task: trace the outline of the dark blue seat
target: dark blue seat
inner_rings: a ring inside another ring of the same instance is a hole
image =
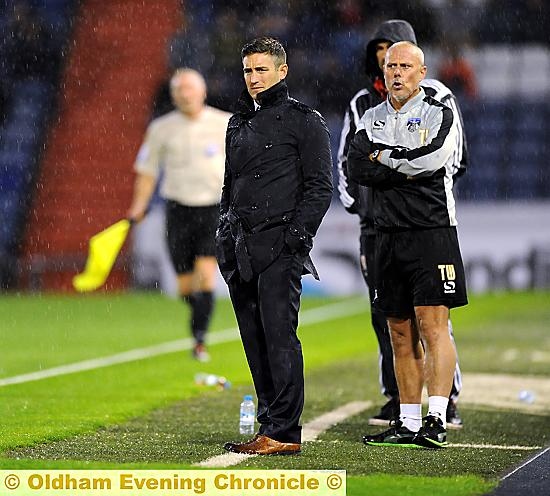
[[[20,198],[17,192],[11,191],[2,191],[0,198],[0,253],[9,251],[10,245],[13,241],[13,233],[19,220],[19,216],[21,213],[21,205]]]
[[[55,102],[57,79],[57,73],[38,79],[29,78],[15,81],[10,85],[8,105],[6,109],[6,118],[0,131],[0,253],[12,257],[20,235],[21,220],[25,215],[24,210],[28,205],[31,183],[42,147],[47,120]],[[71,23],[71,18],[78,4],[77,0],[26,0],[42,18],[52,35],[51,43],[54,51],[60,51],[64,45]],[[14,0],[0,1],[0,27],[4,27],[13,11]],[[7,30],[1,30],[0,33],[5,34]]]

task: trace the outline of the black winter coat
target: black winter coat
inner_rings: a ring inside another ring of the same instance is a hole
[[[220,222],[217,234],[217,254],[221,272],[228,281],[237,268],[235,245],[239,234],[244,237],[247,255],[254,273],[259,273],[278,257],[286,243],[291,252],[298,252],[304,255],[306,270],[314,270],[307,256],[312,246],[312,240],[330,204],[332,196],[332,166],[329,133],[323,117],[316,111],[289,97],[286,83],[282,81],[258,95],[259,110],[255,111],[253,101],[246,90],[240,98],[237,111],[229,121],[226,139],[226,161],[224,182],[220,207]]]

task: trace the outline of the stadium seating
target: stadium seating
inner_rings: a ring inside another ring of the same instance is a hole
[[[152,56],[148,51],[151,45],[162,43],[180,27],[180,0],[166,0],[167,7],[162,12],[161,0],[139,7],[149,9],[146,15],[128,12],[137,17],[136,24],[147,18],[142,32],[148,32],[137,44],[130,34],[127,41],[121,34],[120,17],[129,10],[122,4],[134,1],[108,2],[101,0],[25,0],[40,13],[46,25],[55,35],[53,43],[59,53],[64,53],[67,40],[72,37],[71,52],[73,57],[77,39],[71,31],[76,8],[96,6],[101,13],[121,7],[111,27],[89,33],[90,39],[83,42],[99,72],[104,71],[105,47],[114,47],[112,66],[102,79],[89,68],[93,77],[83,77],[80,92],[73,88],[73,99],[67,101],[67,87],[61,95],[55,77],[50,80],[24,79],[11,87],[8,116],[0,128],[0,287],[6,266],[14,268],[25,229],[43,244],[26,253],[43,255],[46,249],[71,254],[81,252],[88,236],[123,214],[131,189],[131,163],[150,112],[149,106],[158,78],[165,77],[162,45]],[[544,45],[481,45],[464,51],[480,82],[478,101],[461,101],[471,157],[469,172],[457,183],[457,197],[462,200],[537,199],[550,198],[550,170],[544,162],[549,150],[548,135],[550,104],[537,97],[550,91],[550,53]],[[317,84],[296,84],[291,92],[314,106],[316,97],[330,127],[334,159],[337,151],[343,109],[351,93],[345,85],[356,85],[350,76],[355,59],[362,57],[362,46],[368,32],[340,30],[328,36],[323,51],[304,51],[320,73],[339,73],[329,67],[325,72],[318,63],[336,56],[342,81],[318,78]],[[206,33],[215,23],[215,3],[187,0],[184,5],[191,21]],[[48,126],[60,95],[67,105],[64,131],[81,135],[79,143],[67,139],[52,150],[54,139],[46,140],[46,135],[55,135],[58,128]],[[74,222],[75,236],[67,247],[56,244],[68,242],[64,233],[53,233],[50,226],[64,222],[68,215]],[[30,216],[28,209],[39,173],[45,171],[46,175],[35,198],[46,209]],[[153,72],[135,74],[136,60],[158,61]],[[0,4],[0,28],[7,26],[7,15],[15,0],[6,0]],[[428,65],[435,68],[442,55],[441,51],[426,49]],[[132,125],[122,130],[112,119],[113,115],[124,116],[124,125],[131,121]],[[70,204],[50,206],[53,197],[60,201],[72,197]],[[139,108],[139,115],[130,116],[128,101]],[[120,184],[122,189],[106,191],[106,184]],[[85,185],[85,190],[75,194],[74,184]],[[77,71],[84,68],[82,60],[74,62]],[[35,219],[34,225],[24,226],[28,217]],[[97,173],[90,184],[89,169]],[[292,74],[298,72],[300,64],[294,63]],[[329,103],[331,107],[328,112],[321,106]],[[70,158],[67,149],[76,152]],[[145,88],[137,87],[144,80]],[[291,54],[297,60],[297,50]]]
[[[464,118],[470,152],[470,167],[467,174],[458,183],[458,197],[465,200],[539,199],[548,198],[550,191],[545,164],[550,107],[547,102],[532,103],[524,101],[504,100],[488,100],[478,105],[463,105]]]
[[[45,289],[70,290],[73,275],[83,268],[90,237],[124,216],[131,200],[133,181],[132,165],[152,110],[152,98],[161,81],[167,76],[165,54],[168,38],[178,28],[180,9],[179,0],[157,0],[151,3],[136,3],[132,0],[113,2],[90,0],[82,4],[72,37],[73,42],[63,78],[62,95],[58,119],[52,127],[40,168],[39,182],[27,225],[23,254],[26,265],[35,276],[36,284]],[[114,270],[109,281],[110,288],[126,287],[129,277],[128,270]]]
[[[17,257],[27,211],[37,171],[38,159],[41,155],[47,123],[55,105],[56,86],[58,74],[54,71],[40,76],[32,75],[25,77],[18,76],[11,78],[8,67],[3,67],[4,88],[8,96],[5,110],[5,119],[0,131],[0,287],[8,286],[15,276]],[[50,0],[47,5],[42,1],[34,0],[27,3],[33,7],[49,28],[52,43],[59,59],[69,31],[75,0]],[[13,9],[13,2],[7,1],[0,12],[0,24],[6,33],[9,25],[9,17]]]

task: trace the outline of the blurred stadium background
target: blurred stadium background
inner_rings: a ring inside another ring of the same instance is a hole
[[[472,290],[550,288],[550,170],[547,159],[550,146],[550,30],[549,5],[543,0],[431,0],[403,2],[396,0],[311,0],[209,1],[197,0],[4,0],[0,5],[0,286],[7,291],[71,291],[71,277],[83,268],[89,237],[123,217],[129,204],[134,178],[132,165],[148,121],[171,109],[167,88],[168,75],[178,66],[192,66],[205,74],[209,87],[209,103],[229,111],[243,87],[239,52],[243,41],[265,33],[279,37],[288,48],[290,71],[288,79],[291,94],[318,109],[329,122],[335,156],[343,112],[350,97],[363,85],[363,50],[379,22],[391,18],[408,19],[415,28],[420,46],[426,50],[429,75],[444,80],[457,94],[463,111],[471,158],[470,170],[457,184],[459,228],[470,285]],[[314,247],[323,280],[321,285],[304,281],[307,293],[343,294],[365,291],[357,265],[357,219],[345,213],[336,197]],[[159,288],[170,294],[175,286],[162,241],[162,202],[157,198],[148,219],[137,228],[108,282],[107,291],[128,288]]]

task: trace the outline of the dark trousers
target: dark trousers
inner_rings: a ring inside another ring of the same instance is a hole
[[[381,313],[373,308],[372,303],[374,299],[374,271],[375,265],[374,261],[375,241],[376,235],[361,234],[360,239],[360,252],[362,273],[365,281],[368,287],[371,306],[371,322],[377,338],[379,346],[380,381],[382,394],[389,398],[397,398],[399,395],[394,368],[393,353],[389,328],[385,316]],[[458,361],[457,361],[450,398],[456,401],[462,386],[462,380],[461,373]],[[451,337],[454,343],[452,327],[449,321],[449,329]]]
[[[253,380],[258,400],[258,409],[257,418],[260,425],[259,433],[282,442],[301,443],[301,428],[299,424],[304,402],[304,385],[303,362],[301,344],[296,333],[301,291],[301,276],[304,258],[288,253],[286,248],[277,259],[264,271],[247,282],[242,280],[237,273],[228,281],[229,292],[236,316],[245,352]]]

